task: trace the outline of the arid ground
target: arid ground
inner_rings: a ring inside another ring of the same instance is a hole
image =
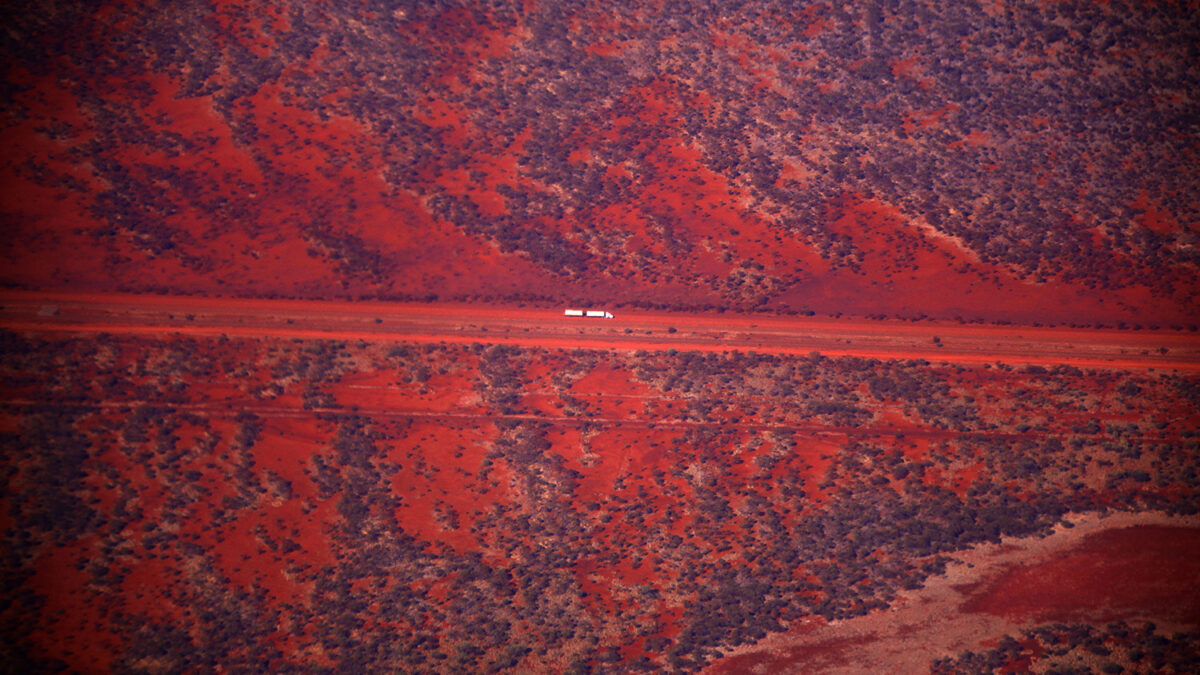
[[[9,2],[0,7],[0,223],[0,672],[543,673],[1190,673],[1200,671],[1200,332],[1200,3],[886,0],[867,2],[365,2],[187,0],[180,2]],[[607,310],[614,319],[569,318],[565,308]]]

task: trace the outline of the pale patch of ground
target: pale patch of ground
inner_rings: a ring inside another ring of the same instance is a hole
[[[1200,517],[1178,517],[1159,512],[1088,514],[1071,517],[1074,528],[1059,526],[1045,538],[1006,538],[997,544],[983,544],[956,555],[944,575],[928,579],[923,589],[901,592],[891,609],[844,621],[808,623],[789,632],[772,635],[755,644],[728,652],[704,672],[713,673],[809,674],[906,673],[927,672],[932,660],[990,646],[1005,635],[1013,635],[1040,622],[1032,620],[1015,621],[989,614],[962,611],[973,591],[987,586],[987,581],[1018,565],[1032,566],[1052,559],[1079,546],[1086,537],[1106,530],[1149,525],[1200,527]],[[1169,630],[1177,628],[1158,621],[1159,625]]]

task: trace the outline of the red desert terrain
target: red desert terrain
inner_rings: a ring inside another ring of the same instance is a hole
[[[692,2],[254,2],[194,0],[171,3],[8,2],[3,6],[0,186],[0,672],[801,673],[1190,673],[1200,671],[1200,146],[1195,44],[1200,44],[1200,3],[1180,2]],[[566,316],[566,308],[611,312],[613,319]]]

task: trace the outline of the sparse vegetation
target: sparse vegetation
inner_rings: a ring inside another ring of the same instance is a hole
[[[37,547],[109,542],[80,560],[82,576],[66,580],[79,611],[107,613],[113,633],[129,636],[128,646],[108,652],[116,665],[156,655],[174,664],[197,659],[278,670],[305,652],[273,652],[273,640],[301,646],[319,640],[328,663],[524,671],[543,663],[694,670],[723,650],[784,629],[805,616],[846,619],[885,608],[901,590],[918,588],[959,550],[1003,537],[1043,534],[1067,515],[1117,508],[1197,513],[1196,440],[1181,437],[1200,413],[1185,397],[1190,379],[1160,374],[1089,373],[1068,368],[1011,370],[812,356],[539,350],[497,345],[456,346],[269,340],[32,340],[6,334],[3,376],[7,391],[24,388],[31,403],[6,403],[6,418],[20,430],[8,436],[7,508],[16,520],[7,535],[7,579],[39,579],[31,560]],[[172,623],[142,618],[149,607],[120,589],[152,568],[166,576],[146,587],[155,607],[192,616],[199,633],[173,632]],[[362,381],[403,394],[404,409],[380,408]],[[6,624],[35,610],[36,596],[17,596]],[[233,408],[208,398],[207,391],[241,391],[243,401]],[[1164,423],[1128,429],[1108,421],[1133,414]],[[456,403],[433,419],[422,411],[449,394]],[[177,389],[173,383],[205,372],[208,385]],[[41,668],[45,652],[31,646],[22,658]],[[280,400],[300,403],[305,414],[280,413]],[[606,642],[634,646],[606,653],[587,646]],[[1023,420],[1036,413],[1041,432],[1026,435]],[[1079,423],[1102,420],[1109,431]]]

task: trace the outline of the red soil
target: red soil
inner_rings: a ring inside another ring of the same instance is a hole
[[[1002,266],[978,263],[973,252],[942,237],[931,243],[925,229],[895,206],[848,193],[827,203],[828,230],[860,253],[857,266],[823,254],[806,238],[774,225],[745,204],[745,182],[708,167],[701,152],[678,132],[685,110],[711,108],[704,95],[659,80],[629,91],[615,105],[623,113],[574,131],[567,140],[571,164],[589,164],[596,143],[630,141],[641,123],[668,130],[655,141],[636,140],[648,153],[636,172],[636,196],[532,224],[572,245],[600,248],[603,261],[577,278],[561,278],[523,255],[501,252],[493,242],[435,218],[419,195],[392,188],[380,170],[390,159],[367,124],[341,116],[326,118],[293,105],[281,83],[265,83],[232,113],[219,112],[210,97],[181,96],[182,84],[164,74],[148,73],[111,83],[113,96],[133,101],[151,134],[174,134],[203,143],[203,151],[176,153],[128,143],[106,152],[133,167],[130,180],[161,190],[174,207],[148,217],[150,228],[171,235],[172,247],[156,252],[131,231],[108,235],[106,223],[89,210],[90,199],[106,189],[88,166],[75,158],[106,123],[55,78],[32,79],[17,101],[29,110],[29,120],[0,130],[0,138],[16,157],[35,158],[48,174],[72,178],[77,188],[37,183],[17,161],[0,166],[0,210],[10,215],[15,228],[0,249],[5,263],[0,283],[23,288],[124,290],[276,297],[501,297],[512,296],[731,306],[731,275],[758,264],[770,283],[732,304],[747,308],[760,299],[771,309],[813,310],[823,314],[917,316],[1034,322],[1092,323],[1140,320],[1168,323],[1195,322],[1191,305],[1130,282],[1105,291],[1061,279],[1021,279]],[[413,118],[429,125],[465,162],[451,166],[429,157],[413,169],[429,187],[470,199],[488,218],[508,213],[500,185],[538,192],[545,187],[523,173],[519,160],[528,129],[503,148],[480,137],[468,108],[432,93],[413,112]],[[473,53],[505,52],[516,37],[473,25],[461,62],[444,64],[451,90]],[[786,56],[772,51],[751,63],[735,32],[722,41],[769,88]],[[1143,227],[1165,235],[1188,229],[1144,194],[1137,201]],[[954,106],[911,113],[909,128],[937,126]],[[803,190],[808,169],[787,158],[780,184]],[[319,46],[306,63],[288,64],[287,72],[320,69],[329,55]],[[46,119],[74,128],[63,141],[38,130]],[[892,65],[897,72],[916,77],[922,63],[913,56]],[[146,166],[187,178],[187,189],[157,179]],[[1192,275],[1164,269],[1179,290],[1195,285]],[[971,132],[954,142],[972,147],[989,142],[985,133]],[[613,240],[596,244],[574,231],[589,226]],[[337,247],[353,239],[370,260],[355,259]],[[224,202],[235,215],[215,217],[207,203]],[[610,175],[632,175],[627,162],[606,167]],[[254,142],[238,137],[241,124],[254,124]]]
[[[893,321],[828,320],[721,315],[622,313],[617,320],[589,321],[565,319],[560,311],[494,306],[430,305],[205,298],[36,294],[11,292],[0,294],[0,326],[23,331],[111,332],[150,335],[177,334],[211,336],[330,338],[352,340],[510,344],[528,346],[721,352],[750,349],[766,353],[846,355],[886,359],[916,359],[977,364],[999,361],[1022,364],[1117,368],[1200,369],[1200,341],[1194,333],[1170,331],[1093,330]],[[52,316],[39,315],[47,307],[55,308]]]
[[[1051,322],[1119,322],[1119,315],[1133,311],[1132,316],[1157,317],[1166,322],[1192,322],[1190,309],[1176,314],[1169,301],[1153,297],[1146,288],[1130,287],[1117,292],[1099,292],[1075,282],[1051,279],[1041,282],[1020,278],[1004,266],[979,261],[975,253],[948,236],[931,234],[932,230],[906,216],[894,205],[847,197],[842,216],[831,222],[829,227],[863,251],[859,269],[816,270],[811,277],[803,279],[780,295],[780,306],[804,306],[823,314],[918,316],[922,314],[944,318],[979,316],[979,307],[987,307],[988,317],[1026,323]]]
[[[961,608],[966,612],[981,612],[998,615],[1014,621],[1061,622],[1081,621],[1102,622],[1150,617],[1200,627],[1200,529],[1162,526],[1143,526],[1101,532],[1088,537],[1077,547],[1051,560],[1013,568],[994,578],[963,591],[975,593]]]
[[[1096,235],[1097,251],[1113,252],[1107,290],[1066,279],[1022,276],[911,216],[922,208],[833,190],[795,227],[742,170],[717,169],[690,124],[716,120],[727,103],[678,75],[649,76],[608,100],[614,109],[566,129],[559,142],[568,166],[631,182],[597,208],[591,198],[511,226],[553,235],[555,253],[591,253],[599,262],[571,275],[434,215],[429,199],[437,193],[469,199],[489,222],[513,213],[505,192],[554,195],[571,184],[529,171],[525,149],[547,139],[532,123],[500,144],[463,91],[496,84],[482,64],[533,48],[525,25],[499,30],[479,12],[452,9],[427,22],[406,20],[398,9],[391,30],[414,33],[429,49],[428,76],[402,114],[436,138],[439,151],[380,138],[379,117],[346,110],[365,81],[324,79],[350,53],[324,42],[221,110],[219,95],[186,93],[178,70],[162,75],[138,54],[114,59],[126,72],[92,82],[89,67],[64,58],[37,75],[10,68],[14,114],[0,139],[14,159],[0,163],[0,212],[12,226],[0,246],[0,286],[40,290],[0,293],[0,333],[123,333],[147,338],[114,358],[113,385],[89,380],[71,395],[100,400],[79,432],[110,444],[99,458],[119,479],[93,472],[86,480],[92,503],[107,514],[122,495],[133,495],[137,513],[114,538],[129,544],[127,575],[112,591],[97,588],[84,567],[100,543],[91,537],[37,552],[29,586],[47,599],[31,644],[80,671],[108,670],[124,645],[104,629],[108,607],[178,625],[195,625],[176,589],[197,581],[198,555],[168,561],[139,534],[163,529],[195,544],[233,594],[260,594],[268,611],[303,605],[340,557],[344,475],[320,480],[318,463],[339,429],[335,414],[370,419],[372,461],[386,478],[386,514],[426,547],[508,565],[512,531],[485,524],[492,513],[533,509],[534,480],[502,460],[486,472],[509,421],[534,421],[550,445],[534,468],[556,489],[578,473],[568,498],[595,507],[594,549],[571,569],[596,617],[613,617],[637,584],[675,585],[680,572],[649,532],[729,544],[703,560],[749,565],[744,533],[675,507],[711,481],[747,486],[782,504],[785,480],[803,476],[803,501],[779,517],[785,531],[827,503],[835,478],[821,484],[851,440],[865,439],[919,462],[935,452],[962,454],[925,474],[925,483],[964,492],[994,473],[941,421],[923,420],[915,402],[873,400],[857,428],[765,394],[725,397],[696,414],[698,395],[650,384],[620,362],[635,351],[757,352],[933,361],[1200,372],[1200,342],[1194,333],[961,325],[951,319],[1085,325],[1131,321],[1185,326],[1196,322],[1191,269],[1176,264],[1151,289],[1144,259],[1123,258]],[[1200,619],[1200,530],[1158,526],[1106,531],[1053,558],[1010,569],[958,590],[975,595],[954,612],[1017,622],[1156,616],[1195,626]],[[1123,400],[1116,382],[1088,376],[1089,391],[1047,392],[1028,376],[978,366],[956,381],[947,368],[931,366],[946,383],[979,398],[996,437],[1024,444],[1046,431],[1013,432],[1020,420],[1061,433],[1075,425],[1132,423],[1131,438],[1195,425],[1194,410],[1177,397],[1152,412]],[[185,449],[212,432],[215,449],[154,471],[148,441],[121,446],[118,415],[153,397],[153,374],[133,371],[131,351],[174,347],[182,335],[255,339],[198,341],[230,358],[225,372],[175,374],[189,389],[172,415],[194,414],[208,422],[174,429]],[[549,355],[522,369],[515,414],[487,407],[477,349],[447,349],[456,358],[406,382],[362,353],[392,342],[621,351],[620,356],[563,385],[555,380],[570,358]],[[814,71],[804,86],[826,93],[852,89],[814,42],[765,47],[730,24],[709,32],[715,49],[749,77],[748,92],[787,99],[785,71]],[[269,375],[258,347],[290,339],[359,341],[358,363],[328,379]],[[213,23],[222,35],[210,45],[272,56],[271,32],[290,23],[284,13],[221,1]],[[908,135],[946,129],[945,146],[964,155],[993,144],[993,136],[952,122],[963,110],[934,102],[900,110]],[[816,669],[849,663],[878,637],[840,634],[800,646],[781,658],[755,656],[744,662]],[[789,155],[773,188],[798,192],[814,187],[827,141],[847,138],[811,123],[791,128],[805,156]],[[628,659],[640,653],[642,637],[679,633],[688,600],[677,595],[659,602],[655,628],[610,624]],[[1146,190],[1134,202],[1137,224],[1158,237],[1189,233],[1157,194]],[[601,58],[636,57],[645,27],[614,24],[585,49]],[[826,319],[623,311],[649,306],[813,310]],[[331,666],[320,645],[281,623],[273,638],[295,662]],[[600,298],[619,315],[614,321],[579,322],[545,306]],[[892,72],[930,90],[933,59],[917,53],[891,63]],[[837,25],[816,5],[801,16],[771,16],[811,37]],[[4,391],[9,405],[55,402],[49,378]],[[431,570],[416,583],[447,603],[454,575]],[[291,81],[311,75],[325,110],[301,106]],[[258,416],[262,427],[252,448],[239,447],[237,412]],[[476,305],[393,304],[356,298],[423,298],[434,294]],[[1075,397],[1079,406],[1046,421],[1042,401]],[[841,320],[842,316],[934,317],[948,323]],[[493,298],[539,298],[542,309],[483,304]],[[21,434],[20,418],[0,413],[0,433]],[[106,217],[93,208],[102,194],[120,202]],[[823,235],[846,245],[847,253],[822,251]],[[92,640],[61,653],[56,647],[78,635]],[[14,526],[8,506],[0,502],[0,530]],[[777,428],[795,432],[791,446],[767,433]],[[174,135],[195,145],[188,151],[169,150]],[[114,292],[171,292],[179,296],[115,296]],[[737,496],[729,508],[753,508],[751,498]],[[538,540],[518,533],[527,556]],[[101,20],[83,29],[123,31]],[[188,518],[163,524],[172,507]],[[654,552],[637,561],[614,552]],[[752,143],[780,144],[755,132]]]
[[[70,545],[47,550],[36,562],[37,573],[28,583],[30,589],[44,596],[46,602],[39,628],[33,635],[31,641],[38,646],[40,652],[61,659],[77,672],[106,672],[111,670],[113,657],[124,649],[125,639],[106,630],[105,611],[87,589],[87,574],[78,570],[77,562],[91,558],[90,549],[99,543],[95,541],[82,541]],[[88,636],[88,640],[75,640],[64,646],[57,637],[63,635]]]
[[[635,349],[701,344],[716,351],[728,342],[710,336],[743,329],[767,339],[795,329],[796,320],[775,318],[634,315],[628,320],[577,322],[547,310],[278,301],[181,300],[177,298],[124,299],[102,308],[66,298],[8,294],[4,312],[31,314],[52,332],[58,319],[82,328],[109,308],[157,333],[154,340],[122,336],[63,342],[76,389],[22,387],[7,394],[7,405],[33,405],[87,392],[99,402],[79,430],[105,449],[96,459],[122,478],[114,490],[102,473],[89,474],[86,484],[97,508],[110,512],[119,493],[136,497],[139,515],[126,524],[130,568],[116,595],[98,598],[86,574],[38,576],[39,587],[66,609],[102,599],[126,611],[187,623],[191,605],[174,590],[194,582],[199,559],[189,554],[171,561],[141,543],[143,532],[167,531],[202,548],[213,573],[239,594],[253,593],[268,610],[307,606],[321,577],[345,557],[344,481],[360,469],[322,478],[318,461],[338,465],[337,439],[350,420],[369,420],[371,443],[355,445],[381,473],[381,510],[426,549],[454,556],[478,554],[489,564],[511,565],[516,536],[520,556],[537,552],[536,536],[494,525],[502,513],[538,516],[537,499],[570,500],[586,518],[586,545],[570,574],[589,594],[580,602],[598,617],[609,617],[646,583],[666,592],[639,610],[667,636],[684,629],[692,618],[680,593],[684,568],[674,556],[681,545],[703,547],[706,561],[746,566],[755,530],[734,525],[760,499],[779,506],[778,529],[792,532],[814,510],[824,509],[853,476],[829,472],[858,441],[891,455],[920,463],[935,455],[950,457],[925,471],[926,483],[963,491],[995,479],[996,468],[981,461],[978,446],[991,440],[1026,442],[1042,433],[1013,433],[1015,421],[1030,419],[1043,398],[1053,410],[1087,404],[1090,419],[1109,425],[1138,406],[1152,408],[1133,438],[1147,436],[1162,416],[1161,437],[1175,441],[1194,415],[1162,377],[1109,372],[1043,376],[1023,370],[786,359],[796,395],[771,395],[773,365],[740,385],[722,385],[753,360],[732,354],[715,358],[629,353]],[[154,449],[154,434],[126,449],[118,431],[130,408],[148,402],[157,377],[171,382],[193,372],[171,364],[188,352],[203,354],[207,375],[171,400],[180,449],[199,448],[209,434],[216,445],[175,459],[135,460]],[[978,426],[970,438],[917,410],[917,398],[877,397],[865,377],[906,372],[978,397],[980,416],[995,416],[999,427]],[[464,341],[489,342],[506,330],[538,344],[584,333],[623,351],[584,353],[385,343],[407,325],[438,342],[444,326],[472,327]],[[837,382],[855,372],[853,391],[864,411],[857,426],[824,414],[808,415],[798,397],[820,394],[837,372]],[[341,326],[362,341],[196,340],[163,334],[164,326],[194,325],[216,331],[333,336],[316,328]],[[544,434],[545,445],[533,459],[515,462],[496,454],[514,421]],[[928,324],[799,320],[813,332],[831,329],[859,340],[868,326],[889,326],[898,337],[919,335]],[[828,644],[803,646],[804,660],[823,663],[869,645],[841,634]],[[724,490],[733,521],[715,520],[688,505],[709,486]],[[510,415],[488,405],[489,379],[512,364]],[[432,569],[417,582],[439,602],[453,602],[454,574]],[[85,627],[48,619],[34,639],[47,654],[62,635],[79,635]],[[284,629],[285,651],[308,658],[309,643]],[[241,413],[257,419],[257,441],[243,449]],[[1072,414],[1044,421],[1053,435],[1084,419]],[[938,326],[950,340],[966,339],[977,326]],[[1117,331],[1108,337],[1143,339],[1187,335]],[[1062,339],[1077,330],[1006,329]],[[1119,389],[1133,378],[1147,386],[1134,401]],[[632,628],[618,637],[632,656],[640,639]],[[1114,606],[1149,602],[1158,596],[1113,597]],[[91,543],[85,541],[67,557],[83,560]],[[787,572],[802,580],[812,572],[799,563]],[[48,572],[72,564],[46,557]],[[58,312],[41,312],[52,299]],[[1085,386],[1099,399],[1081,398]]]
[[[815,620],[800,623],[784,633],[713,663],[705,673],[810,673],[917,672],[938,656],[994,645],[1002,636],[1018,634],[1022,628],[1049,622],[1083,622],[1098,624],[1119,620],[1152,620],[1176,629],[1195,630],[1200,624],[1200,528],[1188,525],[1142,525],[1102,529],[1080,538],[1068,532],[1054,535],[1058,539],[1018,540],[954,556],[970,561],[973,567],[957,566],[951,576],[970,578],[972,582],[956,584],[947,579],[931,580],[924,589],[907,594],[892,611],[831,623]]]

